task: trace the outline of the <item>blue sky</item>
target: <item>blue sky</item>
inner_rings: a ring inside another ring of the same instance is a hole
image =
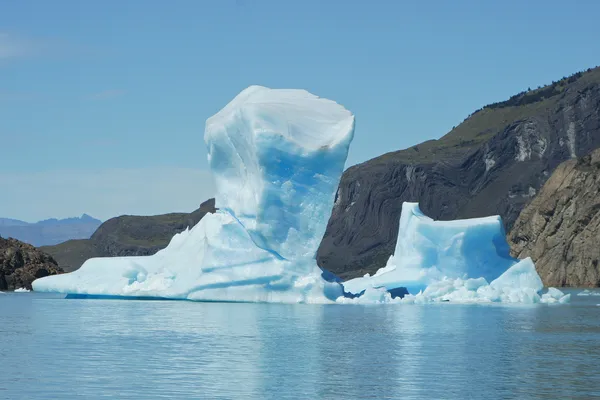
[[[191,211],[214,191],[207,169],[203,132],[205,121],[248,85],[257,84],[279,88],[303,88],[343,104],[356,115],[357,127],[347,166],[445,134],[478,107],[600,63],[597,18],[600,13],[599,1],[421,1],[275,0],[153,1],[24,1],[0,2],[0,216],[28,220],[79,215],[85,212],[102,219],[122,214],[151,214],[175,211]]]

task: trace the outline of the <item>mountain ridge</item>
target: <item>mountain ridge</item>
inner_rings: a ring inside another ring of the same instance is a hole
[[[86,213],[84,213],[78,217],[54,218],[49,218],[41,220],[34,222],[29,222],[22,220],[10,218],[0,217],[0,226],[11,226],[32,225],[50,223],[50,222],[55,223],[55,222],[62,223],[76,223],[80,221],[89,221],[102,222],[102,221],[93,217]]]
[[[8,218],[0,218],[0,235],[6,237],[11,237],[38,247],[40,246],[57,244],[72,239],[78,239],[89,238],[102,222],[86,214],[81,215],[83,216],[60,219],[52,218],[39,221],[34,223]]]

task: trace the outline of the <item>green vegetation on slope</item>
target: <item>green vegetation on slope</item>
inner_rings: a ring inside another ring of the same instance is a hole
[[[578,72],[546,86],[533,90],[522,92],[505,101],[487,105],[471,114],[461,124],[439,139],[427,141],[404,150],[387,153],[370,161],[385,162],[402,160],[402,162],[409,164],[425,163],[455,160],[501,131],[510,123],[531,117],[543,110],[554,108],[568,85],[580,80],[584,83],[600,81],[600,66],[583,72]]]

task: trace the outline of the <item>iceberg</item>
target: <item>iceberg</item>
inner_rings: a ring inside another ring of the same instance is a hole
[[[577,296],[600,296],[600,291],[591,291],[587,289],[582,290],[584,291],[578,293]]]
[[[79,270],[66,274],[46,277],[33,281],[34,291],[67,293],[72,296],[108,296],[146,298],[150,297],[212,301],[289,302],[319,303],[332,302],[343,293],[340,283],[327,281],[315,260],[316,251],[325,230],[354,131],[354,116],[341,105],[303,90],[271,89],[259,86],[251,86],[243,91],[220,111],[206,121],[204,138],[208,148],[208,162],[216,184],[216,213],[207,215],[194,227],[174,236],[167,247],[152,256],[136,257],[94,258],[85,262]]]
[[[303,90],[273,89],[253,85],[240,93],[220,111],[206,121],[204,138],[208,149],[208,163],[216,184],[216,213],[206,215],[197,225],[174,236],[167,247],[151,256],[88,259],[79,270],[66,274],[49,276],[35,280],[32,285],[35,291],[64,293],[73,298],[109,297],[147,299],[155,298],[206,301],[365,304],[449,302],[455,303],[492,302],[523,303],[566,303],[570,298],[555,288],[541,295],[543,285],[531,259],[517,260],[510,257],[500,217],[492,217],[452,221],[434,221],[423,214],[416,203],[404,203],[396,248],[387,265],[375,274],[342,283],[332,274],[319,268],[316,263],[316,252],[325,231],[354,132],[354,116],[341,105]]]
[[[571,295],[565,295],[557,289],[551,288],[544,294],[540,296],[543,284],[530,257],[519,261],[511,257],[500,216],[448,221],[436,221],[423,214],[417,203],[404,202],[402,208],[397,242],[394,253],[383,268],[379,269],[373,276],[367,275],[343,283],[345,292],[360,296],[352,298],[338,298],[339,303],[363,303],[369,300],[375,303],[422,303],[433,302],[478,303],[498,302],[511,303],[564,303],[569,301]],[[407,288],[409,294],[401,298],[393,298],[388,292],[401,287]]]
[[[393,254],[389,259],[386,266],[371,276],[353,279],[344,283],[345,291],[356,294],[369,287],[384,287],[388,289],[405,287],[413,294],[424,289],[431,283],[444,278],[481,277],[490,283],[519,261],[511,257],[500,216],[448,221],[436,221],[423,214],[417,203],[403,203],[396,246]]]

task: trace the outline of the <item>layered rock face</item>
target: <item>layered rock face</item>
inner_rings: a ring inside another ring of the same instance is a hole
[[[540,192],[521,213],[508,237],[514,255],[518,257],[531,256],[536,264],[536,268],[546,286],[600,287],[600,148],[580,159],[566,161],[557,168]]]
[[[405,150],[386,154],[348,169],[342,177],[329,223],[318,253],[318,265],[346,279],[374,272],[385,265],[395,247],[402,202],[419,202],[423,212],[435,219],[448,220],[500,215],[508,232],[522,209],[537,193],[557,166],[564,161],[581,156],[600,146],[600,69],[596,68],[540,89],[520,94],[503,103],[494,104],[479,110],[441,139],[429,141]]]
[[[32,289],[31,284],[35,279],[64,272],[52,257],[38,250],[31,245],[24,243],[12,238],[6,239],[0,237],[0,291],[11,290],[21,288]]]

